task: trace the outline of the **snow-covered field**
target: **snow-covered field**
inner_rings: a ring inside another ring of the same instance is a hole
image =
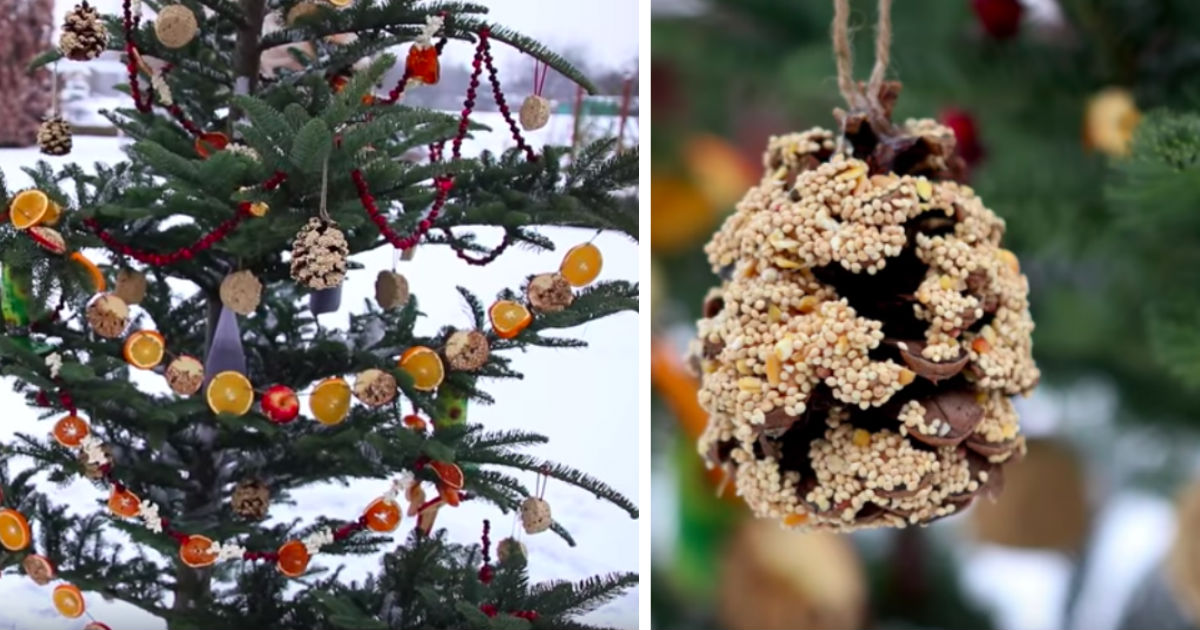
[[[471,420],[495,429],[520,428],[548,434],[551,443],[531,453],[570,464],[603,480],[636,501],[638,491],[637,314],[625,313],[564,332],[591,344],[584,350],[534,349],[516,358],[514,367],[525,374],[524,381],[484,383],[484,388],[497,398],[496,406],[471,408]],[[552,482],[546,494],[556,518],[574,534],[579,546],[572,549],[551,533],[526,537],[533,580],[578,579],[597,573],[638,570],[638,523],[623,512],[586,494]],[[414,260],[397,263],[428,316],[418,323],[419,329],[429,333],[446,323],[465,322],[465,310],[453,285],[460,284],[486,298],[504,287],[514,287],[528,274],[557,268],[562,251],[593,236],[585,230],[549,229],[543,232],[555,241],[559,251],[541,254],[512,249],[489,267],[477,268],[461,263],[447,247],[419,247]],[[88,621],[64,619],[53,610],[50,597],[52,586],[39,587],[19,573],[0,578],[0,630],[79,630]],[[272,505],[272,519],[313,519],[319,515],[354,514],[382,490],[377,480],[350,486],[321,485],[293,493],[294,506]],[[368,269],[352,273],[347,280],[342,311],[321,317],[325,326],[345,326],[350,312],[372,296],[375,271],[393,265],[393,250],[384,248],[355,257]],[[458,542],[478,542],[482,519],[492,519],[497,539],[509,534],[510,520],[493,507],[468,502],[459,508],[442,510],[438,522]],[[46,433],[49,427],[12,392],[8,381],[0,384],[0,441],[9,441],[16,432]],[[155,630],[166,627],[162,621],[120,602],[108,602],[91,592],[86,599],[92,616],[120,630]],[[637,280],[637,243],[622,236],[605,234],[595,240],[605,256],[601,279]],[[121,160],[120,139],[79,137],[72,155],[51,162],[89,164]],[[589,622],[633,629],[637,624],[637,590],[589,615]],[[30,183],[20,168],[41,158],[36,149],[0,150],[0,166],[13,189]],[[53,492],[58,500],[83,513],[99,509],[99,494],[89,483],[79,480]],[[484,134],[465,149],[468,156],[484,147],[495,150],[511,144],[498,115],[482,114],[477,120],[493,127],[493,134]],[[545,129],[530,134],[533,146],[569,142],[570,120],[557,119]],[[345,579],[357,579],[377,570],[379,557],[365,557],[346,561]],[[14,461],[10,464],[18,469],[30,462]],[[482,241],[500,236],[481,232]]]

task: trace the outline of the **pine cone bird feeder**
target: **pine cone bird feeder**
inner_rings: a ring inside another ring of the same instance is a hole
[[[845,137],[820,129],[771,138],[764,158],[765,173],[760,183],[749,191],[706,248],[711,265],[724,281],[707,298],[693,354],[703,376],[699,399],[711,418],[698,446],[710,463],[732,474],[738,492],[758,516],[782,519],[787,525],[839,531],[929,522],[967,507],[977,494],[998,489],[1003,464],[1023,454],[1025,446],[1010,396],[1029,392],[1040,379],[1031,354],[1032,321],[1027,302],[1028,285],[1013,254],[1000,246],[1005,225],[970,188],[952,180],[961,171],[951,130],[931,120],[909,121],[899,127],[879,118],[838,112]],[[888,83],[880,96],[889,116],[899,85]]]

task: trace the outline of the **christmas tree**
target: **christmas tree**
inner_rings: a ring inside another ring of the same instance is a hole
[[[1100,588],[1091,580],[1125,570],[1095,559],[1124,558],[1114,522],[1101,527],[1095,514],[1123,510],[1121,496],[1134,494],[1166,509],[1183,481],[1194,475],[1196,372],[1194,249],[1188,239],[1195,231],[1197,94],[1192,85],[1200,13],[1192,2],[962,0],[957,2],[915,0],[893,4],[890,76],[903,83],[892,120],[934,117],[955,131],[957,155],[968,165],[966,182],[1005,223],[1004,244],[1016,254],[1029,283],[1034,358],[1043,375],[1040,393],[1017,406],[1032,427],[1030,452],[1020,471],[1053,470],[1054,476],[1011,475],[994,511],[987,502],[924,531],[855,538],[870,570],[867,624],[882,627],[1062,627],[1115,626],[1125,593]],[[654,76],[652,245],[656,267],[654,318],[658,337],[681,355],[715,279],[706,266],[703,243],[766,169],[761,157],[770,136],[829,126],[833,107],[842,107],[830,37],[833,2],[767,2],[712,0],[691,8],[661,3],[653,25]],[[703,474],[696,456],[671,467],[680,479],[681,528],[674,544],[678,568],[661,577],[684,602],[656,602],[663,625],[695,625],[671,607],[700,613],[708,624],[720,613],[695,603],[710,600],[717,583],[695,584],[681,575],[697,562],[717,563],[742,514],[696,490]],[[1035,602],[961,589],[975,549],[955,535],[972,531],[986,542],[1054,550],[1067,558],[1071,583]],[[687,373],[664,359],[656,418],[659,453],[694,445],[694,420],[670,387]],[[857,37],[856,77],[869,76],[876,0],[852,1],[851,22]],[[1043,493],[1021,512],[999,518],[1007,497],[1031,497]],[[1031,512],[1046,500],[1058,530]],[[1051,466],[1039,454],[1075,453]],[[1142,604],[1146,609],[1173,596],[1159,592]],[[991,621],[979,613],[986,604],[1001,614]]]
[[[57,48],[34,60],[33,67],[121,50],[134,106],[105,114],[131,140],[120,163],[28,168],[35,186],[15,191],[0,181],[5,335],[0,338],[0,370],[46,419],[49,436],[21,434],[0,453],[35,461],[35,468],[0,475],[0,568],[47,585],[47,599],[67,618],[87,615],[85,592],[124,601],[164,619],[170,628],[582,627],[575,617],[637,584],[635,574],[612,574],[577,583],[531,584],[519,540],[479,547],[451,544],[434,519],[464,501],[492,503],[498,513],[518,513],[525,533],[551,532],[575,545],[542,496],[553,480],[581,489],[636,519],[638,507],[598,478],[524,452],[547,439],[530,431],[490,429],[470,421],[469,408],[495,402],[486,390],[488,380],[520,378],[512,354],[531,347],[572,348],[583,342],[553,333],[638,307],[636,283],[599,279],[603,253],[589,240],[567,251],[556,269],[534,269],[491,300],[458,288],[466,316],[428,335],[415,332],[424,313],[401,273],[365,268],[349,257],[380,248],[448,247],[472,265],[488,265],[511,247],[552,250],[540,226],[588,228],[637,238],[637,150],[617,152],[612,139],[578,149],[530,146],[522,131],[545,125],[548,108],[535,94],[516,113],[506,102],[492,51],[509,45],[591,91],[587,77],[538,42],[488,20],[484,6],[410,1],[332,3],[205,0],[144,8],[127,0],[120,16],[104,16],[83,2],[64,18]],[[271,506],[312,484],[344,482],[363,509],[310,522],[264,523]],[[405,94],[439,82],[441,53],[449,45],[475,49],[461,111],[449,114],[405,105]],[[471,118],[478,99],[494,98],[516,148],[463,158],[463,140],[484,129]],[[323,326],[317,316],[338,311],[347,274],[375,277],[376,301],[351,314],[345,331]],[[86,474],[106,508],[79,514],[36,483],[35,469],[58,483]],[[383,572],[361,584],[309,565],[314,557],[380,553]],[[504,235],[494,248],[477,242],[470,227],[498,228]],[[292,62],[267,65],[265,52],[283,48]],[[404,71],[395,84],[382,82],[394,65]],[[396,549],[401,522],[414,532]]]

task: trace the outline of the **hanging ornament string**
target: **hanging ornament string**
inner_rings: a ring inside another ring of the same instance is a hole
[[[536,58],[534,60],[534,70],[533,91],[534,95],[542,96],[546,79],[549,73],[549,64]]]
[[[333,221],[328,213],[327,205],[328,189],[328,156],[323,163],[319,207],[319,215],[322,221],[329,223]]]
[[[175,263],[181,260],[190,260],[197,254],[210,248],[228,236],[247,218],[254,216],[251,202],[245,201],[239,203],[237,213],[219,224],[193,244],[165,253],[157,253],[139,249],[119,241],[101,227],[95,216],[84,219],[85,226],[94,233],[111,249],[120,254],[153,266],[161,266]],[[263,182],[260,186],[267,192],[277,189],[287,178],[287,174],[280,170]]]
[[[849,0],[834,0],[834,17],[831,34],[837,69],[839,90],[851,109],[866,113],[876,130],[887,129],[892,126],[880,97],[890,58],[892,32],[890,15],[892,0],[879,0],[875,47],[875,63],[868,82],[865,88],[853,79],[853,50],[850,42],[849,25]],[[839,136],[839,143],[843,142],[842,136]]]

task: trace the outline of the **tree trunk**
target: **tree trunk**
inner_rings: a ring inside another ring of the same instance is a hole
[[[49,47],[54,29],[54,0],[0,0],[0,42],[0,114],[0,146],[30,146],[36,142],[37,129],[42,121],[49,113],[52,105],[53,90],[50,70],[43,68],[31,73],[27,65],[37,55]]]

